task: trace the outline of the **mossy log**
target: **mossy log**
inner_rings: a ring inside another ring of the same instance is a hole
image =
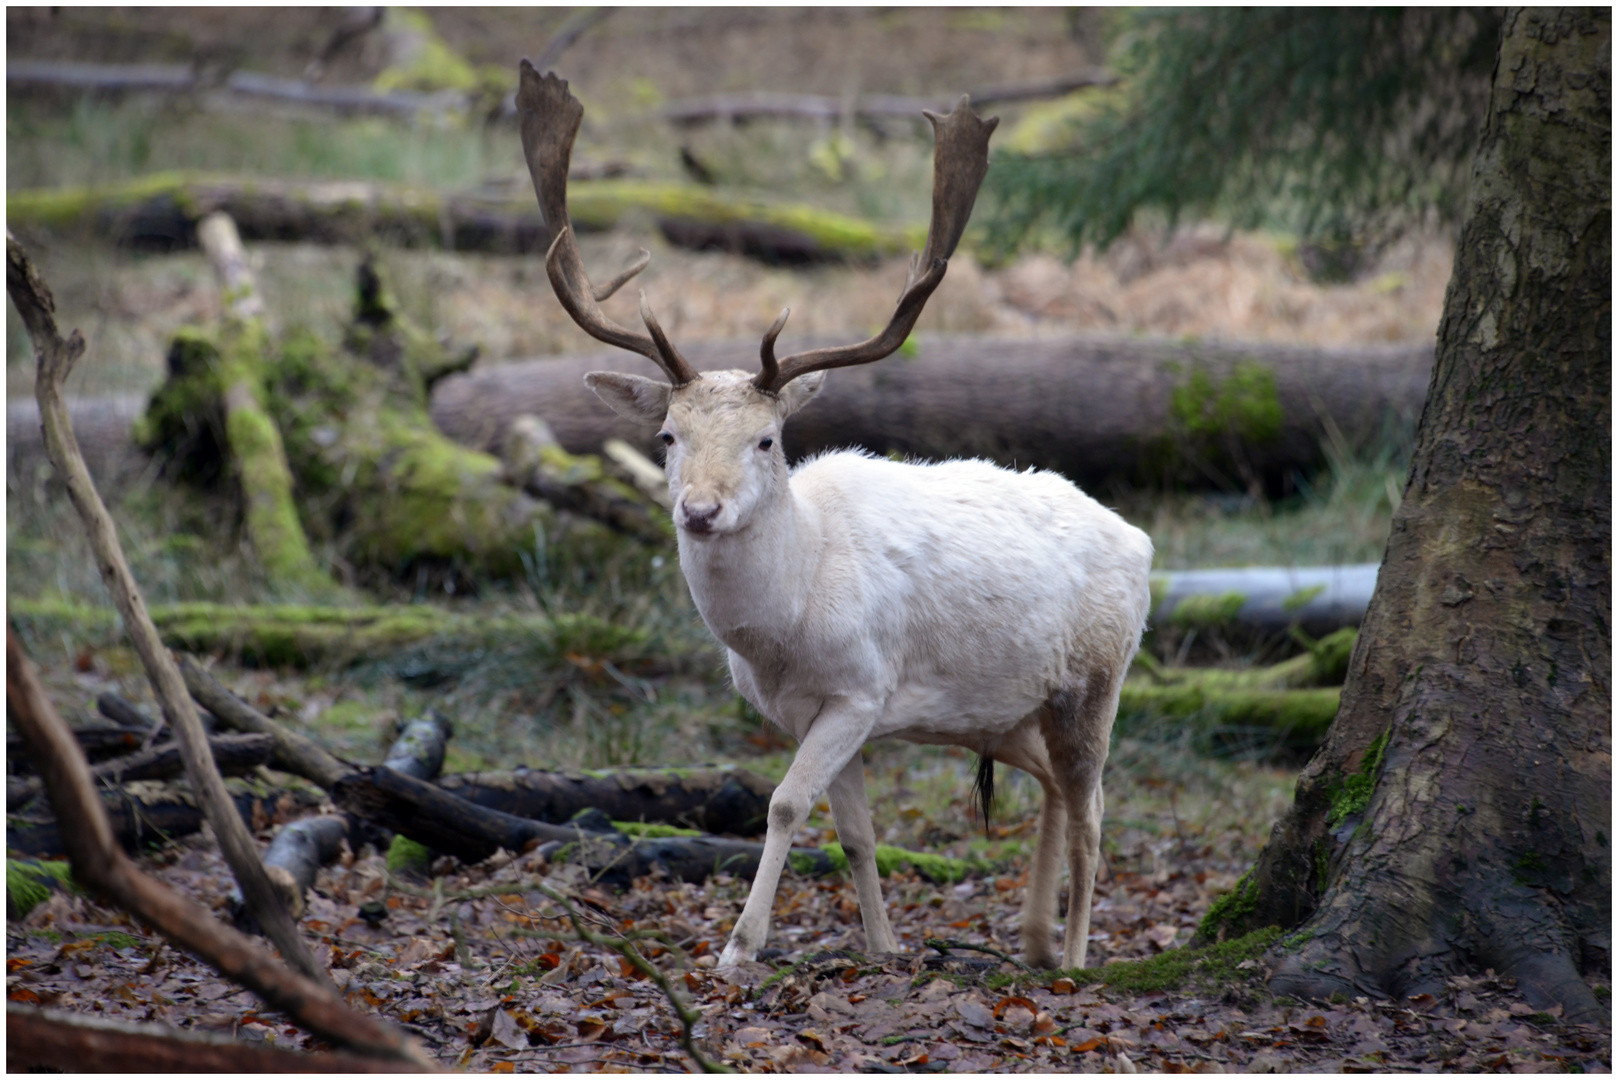
[[[1211,689],[1191,681],[1163,686],[1126,680],[1120,699],[1120,714],[1142,714],[1194,722],[1199,731],[1214,734],[1262,731],[1272,740],[1293,749],[1306,750],[1319,745],[1336,714],[1341,694],[1341,687],[1289,690],[1253,689],[1249,688]]]
[[[422,646],[473,649],[517,642],[530,649],[536,660],[558,659],[570,653],[626,664],[645,658],[643,633],[584,614],[462,616],[428,605],[352,607],[281,605],[230,605],[198,602],[154,606],[148,610],[168,646],[193,653],[221,653],[259,666],[341,666],[382,659]],[[109,609],[56,601],[10,600],[7,613],[25,638],[67,630],[91,640],[116,640],[118,615]]]
[[[1120,713],[1186,720],[1195,723],[1200,731],[1217,733],[1231,729],[1262,730],[1284,745],[1297,750],[1318,746],[1337,711],[1343,681],[1358,635],[1354,628],[1344,628],[1316,642],[1300,634],[1305,651],[1273,666],[1241,669],[1173,668],[1160,665],[1144,652],[1137,657],[1134,674],[1125,682],[1120,703]]]
[[[213,370],[206,375],[216,383],[223,412],[224,447],[241,490],[244,530],[261,567],[275,584],[303,593],[324,594],[335,592],[334,584],[315,561],[293,500],[293,481],[278,428],[265,409],[265,362],[271,346],[263,318],[264,306],[251,273],[235,225],[227,215],[215,212],[199,223],[197,233],[225,297],[225,317],[218,334]]]
[[[667,823],[712,832],[753,835],[763,831],[773,786],[749,770],[731,767],[694,767],[690,768],[596,770],[559,772],[527,771],[451,774],[438,779],[439,787],[471,803],[514,816],[558,824],[572,820],[582,809],[597,808],[614,821]]]
[[[370,261],[360,266],[354,318],[341,351],[305,334],[293,335],[264,366],[261,388],[296,483],[299,515],[305,532],[329,545],[359,577],[411,578],[469,583],[485,576],[512,576],[522,572],[522,554],[541,542],[556,548],[556,554],[598,556],[608,531],[592,521],[558,511],[508,482],[502,464],[490,455],[453,442],[435,428],[426,410],[433,382],[470,364],[476,352],[451,350],[398,314]],[[154,395],[136,436],[146,447],[167,457],[178,474],[208,481],[227,436],[219,345],[199,330],[179,333],[171,350],[169,379]]]
[[[543,255],[552,239],[527,185],[507,196],[493,198],[381,183],[288,181],[164,173],[106,186],[25,191],[7,195],[8,226],[13,229],[83,230],[120,244],[165,250],[196,246],[198,223],[211,212],[228,212],[246,239],[356,244],[379,238],[393,245]],[[876,258],[920,249],[925,229],[885,227],[804,204],[772,204],[724,195],[700,186],[621,180],[580,180],[569,186],[569,211],[575,228],[587,231],[612,228],[631,214],[649,215],[672,244],[703,249],[720,248],[777,261]]]

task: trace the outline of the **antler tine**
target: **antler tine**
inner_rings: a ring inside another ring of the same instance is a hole
[[[928,299],[944,277],[948,258],[952,255],[968,222],[977,193],[988,167],[988,140],[998,123],[998,116],[983,120],[970,108],[968,96],[963,95],[952,112],[942,117],[924,110],[935,131],[935,164],[932,217],[924,252],[912,257],[904,288],[889,323],[879,334],[859,344],[813,350],[774,361],[774,340],[784,322],[784,315],[766,337],[762,352],[763,368],[753,385],[772,394],[795,378],[814,371],[875,362],[897,350],[907,338]]]
[[[765,333],[761,346],[761,373],[756,383],[762,388],[768,387],[778,377],[778,366],[774,351],[775,342],[785,325],[790,314],[790,308],[785,308]]]
[[[580,256],[567,210],[567,179],[572,147],[583,116],[583,107],[569,92],[567,82],[550,72],[542,77],[527,59],[521,61],[519,90],[516,99],[525,156],[541,211],[554,237],[546,258],[546,270],[559,301],[578,325],[597,340],[641,354],[659,365],[677,386],[696,377],[689,365],[672,352],[665,352],[655,339],[632,331],[609,319],[598,305],[644,268],[650,257],[648,252],[599,290],[591,286]]]
[[[662,365],[669,375],[674,385],[682,385],[696,379],[696,373],[689,363],[675,348],[672,343],[666,336],[654,315],[643,290],[639,294],[640,314],[663,358]]]

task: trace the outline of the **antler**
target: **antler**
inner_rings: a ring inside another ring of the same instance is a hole
[[[542,213],[554,237],[546,258],[546,269],[557,297],[574,321],[595,339],[644,355],[662,368],[676,387],[697,378],[696,372],[662,333],[642,293],[641,312],[651,337],[628,330],[607,317],[598,305],[645,268],[651,255],[643,249],[638,259],[613,279],[597,289],[591,286],[575,241],[567,209],[567,181],[571,150],[583,116],[583,106],[569,92],[567,82],[550,72],[542,77],[526,58],[520,64],[520,84],[516,99],[525,156]]]
[[[774,344],[791,309],[784,310],[764,337],[761,349],[761,371],[753,383],[759,390],[774,393],[795,378],[814,371],[875,362],[895,352],[907,338],[932,292],[937,288],[968,221],[980,185],[988,168],[987,143],[998,122],[998,117],[981,120],[971,108],[964,94],[953,111],[942,117],[924,110],[935,131],[935,168],[932,217],[926,246],[921,254],[912,258],[905,285],[888,325],[874,337],[855,345],[824,348],[792,355],[778,361],[774,355]]]

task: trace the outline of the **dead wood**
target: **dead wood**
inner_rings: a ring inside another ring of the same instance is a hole
[[[173,251],[197,246],[199,221],[215,211],[230,215],[244,239],[357,245],[381,241],[394,246],[544,256],[553,238],[530,194],[439,191],[378,182],[281,180],[190,175],[170,175],[96,189],[25,191],[7,196],[7,217],[12,230],[81,231],[112,243],[144,250]],[[777,262],[864,260],[901,253],[912,245],[911,230],[877,225],[811,206],[726,198],[702,186],[607,178],[575,192],[573,222],[580,231],[611,229],[628,216],[650,215],[669,243],[700,250],[721,249]],[[581,179],[616,173],[610,165],[582,171]]]
[[[161,1024],[128,1024],[56,1009],[45,1009],[7,1003],[6,1062],[10,1072],[63,1071],[97,1073],[355,1073],[419,1071],[404,1063],[344,1053],[302,1053],[268,1044],[254,1044],[223,1036],[180,1030]]]
[[[559,509],[575,512],[604,522],[623,533],[662,544],[672,537],[672,527],[668,518],[646,503],[650,493],[631,487],[605,471],[601,459],[593,455],[573,455],[563,449],[548,425],[536,416],[520,416],[506,430],[499,450],[506,480]],[[666,500],[666,481],[661,490]]]
[[[419,1047],[382,1022],[349,1008],[327,983],[314,981],[280,964],[255,941],[222,924],[166,886],[144,875],[118,847],[90,778],[88,766],[15,638],[8,628],[6,669],[8,710],[44,767],[46,787],[63,827],[62,836],[75,881],[155,927],[177,945],[204,958],[224,976],[258,994],[269,1005],[284,1012],[300,1026],[342,1047],[432,1070],[435,1064]],[[272,910],[286,917],[278,902]],[[220,825],[210,817],[217,833]]]
[[[117,844],[130,855],[199,832],[208,819],[189,789],[163,785],[105,791],[101,797],[102,808]],[[8,813],[6,842],[9,849],[36,857],[60,857],[68,852],[62,826],[55,817],[24,812]],[[231,802],[242,822],[247,826],[272,820],[292,809],[315,810],[315,800],[306,792],[255,790],[232,793]]]
[[[544,823],[477,806],[430,783],[386,768],[364,768],[348,772],[328,789],[335,804],[345,811],[444,854],[452,854],[466,863],[480,862],[502,849],[516,853],[549,841],[572,842],[584,835],[581,828]]]
[[[241,489],[245,532],[262,567],[274,580],[311,591],[328,591],[333,587],[313,556],[293,499],[294,482],[279,429],[265,409],[265,372],[270,339],[264,323],[265,305],[259,294],[234,222],[226,214],[214,213],[198,223],[198,236],[224,297],[225,319],[220,334],[217,374],[224,417],[224,449]]]
[[[63,402],[62,387],[75,361],[84,352],[84,340],[76,330],[64,341],[55,325],[53,297],[20,245],[7,234],[7,287],[35,350],[37,369],[35,390],[44,427],[47,450],[83,522],[103,578],[163,708],[164,717],[177,736],[189,776],[251,911],[285,958],[312,980],[327,978],[304,943],[296,925],[277,902],[249,832],[235,812],[208,747],[206,735],[171,654],[164,648],[122,551],[114,523],[91,480],[77,446]]]
[[[820,95],[759,91],[707,95],[673,102],[657,111],[661,118],[682,126],[716,121],[739,122],[761,119],[796,119],[830,123],[850,115],[860,121],[920,120],[923,110],[948,113],[959,95],[932,98],[891,95],[866,95],[852,99]],[[1104,70],[1084,70],[1044,79],[996,84],[967,91],[973,106],[1054,98],[1087,87],[1113,85],[1117,78]],[[537,69],[544,72],[545,66],[536,64]]]
[[[184,773],[185,767],[179,745],[171,741],[134,753],[104,761],[92,768],[92,777],[99,785],[115,787],[126,781],[171,779]],[[210,736],[208,743],[215,762],[223,775],[242,775],[269,761],[274,741],[270,736],[257,734]],[[7,811],[16,810],[30,803],[43,789],[42,780],[36,776],[20,780],[8,779],[6,791]]]
[[[322,867],[331,864],[341,853],[350,828],[347,819],[336,815],[323,815],[300,819],[281,828],[266,850],[264,860],[266,868],[282,899],[295,918],[301,919],[306,909],[306,895]],[[238,924],[245,932],[256,932],[244,910]],[[238,893],[229,899],[233,908],[239,908],[240,898]]]
[[[762,855],[763,844],[714,836],[679,837],[633,840],[618,832],[589,832],[584,824],[560,825],[537,821],[478,806],[435,785],[383,769],[362,769],[344,777],[332,791],[332,798],[343,810],[466,863],[480,862],[501,850],[522,852],[539,845],[551,845],[550,856],[583,865],[603,882],[625,886],[636,878],[659,872],[682,881],[701,882],[720,870],[750,879]],[[818,849],[792,849],[792,866],[800,872],[819,875],[838,868],[830,855]]]
[[[88,759],[92,761],[100,761],[138,751],[152,733],[151,727],[86,725],[73,728],[73,735]],[[8,733],[6,740],[8,768],[21,772],[33,771],[33,760],[26,743],[17,735]]]
[[[188,693],[199,703],[215,715],[222,726],[238,731],[270,735],[274,738],[273,764],[275,768],[303,777],[328,790],[351,768],[310,739],[292,731],[261,713],[228,691],[190,657],[181,655],[179,669]]]
[[[583,809],[598,808],[613,821],[668,823],[715,833],[755,835],[763,831],[773,786],[746,769],[700,767],[675,769],[627,769],[585,772],[520,771],[451,774],[438,779],[438,787],[475,805],[518,817],[559,824],[569,821]]]
[[[383,767],[419,779],[431,781],[438,776],[443,764],[448,739],[453,736],[453,723],[436,710],[429,709],[426,714],[404,725],[385,757]]]
[[[1036,340],[954,336],[920,337],[916,356],[833,373],[815,404],[794,416],[786,436],[795,458],[849,445],[925,458],[984,456],[1001,463],[1055,469],[1088,486],[1171,483],[1247,490],[1250,476],[1275,488],[1294,471],[1322,463],[1329,439],[1347,452],[1376,444],[1392,426],[1412,425],[1420,412],[1433,360],[1430,345],[1328,348],[1140,340],[1093,335]],[[593,453],[609,438],[621,438],[647,455],[656,455],[655,429],[625,421],[599,403],[582,382],[587,371],[607,369],[657,375],[653,364],[617,352],[495,364],[443,380],[433,395],[432,416],[440,428],[460,442],[495,450],[519,415],[542,417],[568,452]],[[682,346],[697,369],[757,368],[756,340]]]

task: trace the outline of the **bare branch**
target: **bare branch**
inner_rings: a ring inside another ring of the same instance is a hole
[[[287,960],[315,982],[328,978],[307,948],[295,923],[277,900],[254,843],[225,788],[207,742],[206,735],[172,656],[162,643],[126,561],[112,519],[93,484],[76,441],[63,396],[63,380],[85,345],[77,332],[65,343],[57,330],[51,294],[19,243],[7,234],[7,288],[28,329],[38,360],[36,389],[47,452],[85,526],[100,572],[152,683],[167,722],[176,733],[193,787],[254,917]]]
[[[311,980],[276,962],[259,943],[212,918],[209,913],[142,873],[117,845],[90,776],[89,768],[68,727],[56,711],[14,635],[8,627],[6,668],[8,713],[32,747],[59,822],[75,880],[158,929],[175,944],[202,957],[228,979],[252,990],[271,1006],[281,1010],[306,1029],[334,1043],[367,1054],[402,1061],[430,1072],[437,1067],[419,1047],[384,1023],[348,1007],[329,985]]]

